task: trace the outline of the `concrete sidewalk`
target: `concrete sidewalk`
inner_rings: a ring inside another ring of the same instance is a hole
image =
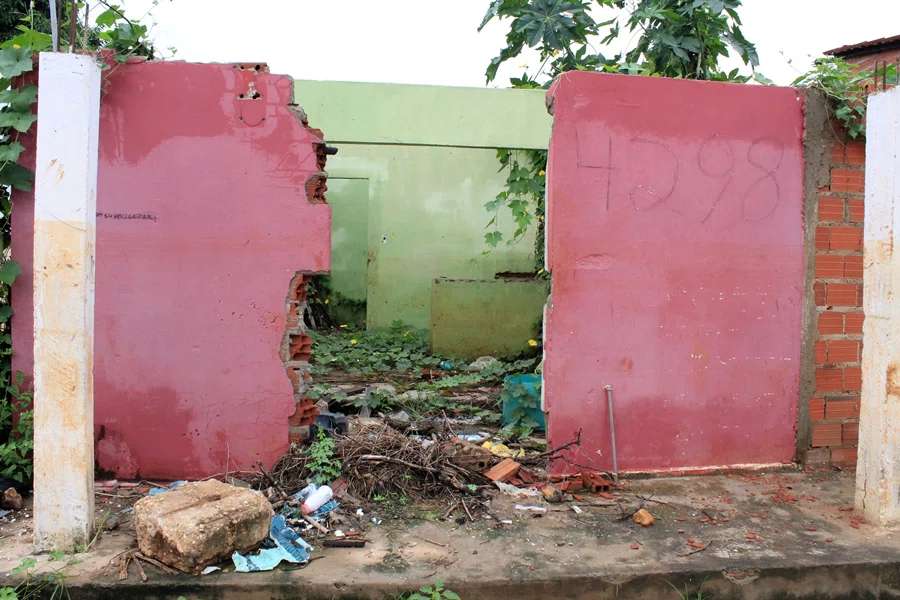
[[[711,599],[825,599],[900,598],[900,535],[871,528],[852,510],[853,474],[830,472],[819,474],[790,473],[671,478],[631,481],[616,497],[627,502],[626,510],[631,513],[642,501],[656,519],[654,526],[642,528],[629,519],[620,521],[621,509],[608,500],[587,496],[579,514],[566,505],[548,505],[546,514],[515,510],[515,503],[539,505],[538,501],[496,497],[489,507],[492,516],[464,524],[431,520],[445,513],[446,506],[404,521],[388,518],[365,533],[373,542],[363,549],[330,549],[313,554],[322,557],[299,570],[249,574],[219,573],[197,577],[164,575],[151,566],[144,566],[150,581],[142,584],[132,566],[129,579],[121,583],[110,561],[134,542],[124,522],[120,534],[104,534],[83,561],[68,568],[68,587],[73,598],[205,599],[300,600],[351,598],[380,599],[442,579],[465,600],[538,599],[678,599],[673,586]],[[9,573],[30,550],[30,538],[25,533],[7,540],[0,553],[0,572]],[[4,537],[16,524],[0,527]]]

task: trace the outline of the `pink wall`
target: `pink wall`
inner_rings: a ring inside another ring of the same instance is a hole
[[[289,286],[297,271],[326,271],[330,262],[330,206],[309,203],[305,186],[318,171],[314,144],[321,141],[291,112],[292,79],[267,73],[264,65],[211,65],[145,62],[113,67],[107,74],[101,114],[96,273],[95,420],[98,466],[121,477],[181,478],[202,476],[253,466],[258,459],[270,466],[288,447],[288,418],[296,409],[294,391],[279,354],[284,337]],[[31,250],[33,239],[31,206],[27,195],[17,196],[12,251],[26,273],[14,284],[14,369],[31,373],[33,361]]]
[[[552,305],[546,325],[545,399],[551,447],[570,441],[583,426],[583,445],[566,454],[569,461],[609,469],[612,465],[604,385],[613,386],[619,468],[638,471],[790,462],[794,456],[800,370],[803,263],[802,186],[802,103],[793,89],[573,72],[562,77],[549,92],[555,118],[550,150],[548,212],[548,264],[553,276]],[[553,465],[557,471],[578,469],[561,459]]]

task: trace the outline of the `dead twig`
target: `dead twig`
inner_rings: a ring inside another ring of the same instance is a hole
[[[139,552],[136,552],[132,554],[134,558],[145,562],[156,567],[168,575],[177,575],[180,573],[178,571],[152,558],[146,556]]]
[[[257,461],[257,466],[260,471],[273,487],[277,491],[281,494],[283,500],[287,501],[290,497],[282,488],[276,480],[267,472],[263,466],[261,461]]]
[[[522,464],[533,464],[544,458],[548,458],[573,446],[580,446],[583,428],[580,428],[577,434],[576,439],[572,441],[537,455],[518,460]]]
[[[684,557],[692,555],[703,551],[709,548],[713,544],[713,540],[711,540],[707,545],[685,553],[681,553],[676,556],[680,557]]]
[[[137,568],[140,578],[142,582],[147,582],[148,578],[142,566],[138,560],[134,560],[134,563]]]
[[[465,502],[466,501],[460,501],[460,502],[464,509],[470,521],[470,522],[474,522],[474,519]]]
[[[330,530],[326,528],[312,518],[308,515],[302,515],[303,519],[312,525],[321,532],[326,535],[330,535]]]

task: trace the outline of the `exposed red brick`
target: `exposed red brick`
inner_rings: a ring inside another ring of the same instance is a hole
[[[828,227],[818,226],[820,227],[816,227],[815,240],[815,250],[830,250],[830,228]]]
[[[858,438],[859,422],[844,422],[842,430],[842,444],[846,446],[856,446],[858,443]]]
[[[806,464],[815,467],[823,467],[831,465],[831,453],[828,449],[822,448],[808,450],[806,457]]]
[[[810,419],[814,421],[825,419],[825,401],[821,398],[811,398],[809,401],[809,405]]]
[[[818,330],[820,334],[825,335],[841,334],[844,333],[844,314],[838,312],[826,311],[819,314],[818,323]]]
[[[845,467],[855,468],[858,456],[856,448],[844,448],[842,449],[835,449],[831,451],[831,461],[833,465]]]
[[[831,172],[831,190],[834,192],[841,192],[860,193],[864,192],[864,175],[863,171],[838,168],[833,168]]]
[[[844,200],[839,198],[830,198],[819,196],[818,216],[819,222],[840,222],[844,221]]]
[[[844,277],[848,278],[859,279],[863,278],[863,256],[859,255],[845,256],[844,267]]]
[[[851,199],[848,201],[849,207],[849,221],[862,223],[864,220],[864,200],[858,199]]]
[[[816,341],[814,344],[815,357],[815,361],[817,365],[824,365],[827,361],[827,341]]]
[[[831,161],[835,164],[846,164],[846,145],[839,140],[835,142],[832,151],[832,156]]]
[[[859,306],[858,289],[858,284],[829,283],[826,287],[826,304],[832,306]],[[816,296],[818,306],[818,292]]]
[[[861,390],[862,377],[861,368],[857,367],[844,367],[843,384],[844,391],[851,392],[856,392]]]
[[[866,156],[865,143],[855,141],[849,143],[846,148],[846,156],[845,160],[847,164],[856,165],[864,165]]]
[[[830,250],[848,250],[855,251],[861,249],[862,229],[858,227],[830,227],[829,244]]]
[[[842,427],[841,423],[822,422],[817,422],[813,424],[812,446],[817,447],[842,445]]]
[[[844,256],[839,255],[817,254],[815,265],[815,278],[840,278],[845,277]]]
[[[860,403],[858,398],[854,399],[828,400],[824,405],[824,418],[831,419],[850,419],[859,418]]]
[[[816,387],[816,391],[821,392],[834,392],[843,391],[843,373],[842,369],[828,368],[817,368],[815,373]]]
[[[826,284],[822,282],[815,282],[813,287],[815,306],[826,306]]]
[[[851,312],[845,314],[845,322],[844,333],[849,334],[863,334],[864,313],[860,312]]]
[[[827,343],[827,362],[833,364],[859,362],[861,342],[857,340],[832,340]]]

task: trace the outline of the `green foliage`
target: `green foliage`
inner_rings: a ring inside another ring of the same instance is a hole
[[[316,441],[309,447],[309,455],[310,459],[306,465],[312,475],[314,481],[319,484],[324,484],[332,481],[341,475],[342,463],[334,457],[335,441],[331,438],[326,436],[324,432],[319,429]]]
[[[407,600],[461,600],[459,595],[452,591],[445,589],[443,580],[438,580],[430,586],[423,586],[417,591],[403,597]]]
[[[38,562],[32,557],[26,557],[20,564],[11,571],[9,575],[25,574],[24,580],[14,588],[9,586],[0,588],[0,600],[38,600],[44,598],[51,600],[60,600],[71,597],[65,584],[68,577],[64,570],[75,563],[71,560],[67,561],[58,568],[39,573],[34,573]],[[50,555],[48,562],[59,561],[65,557],[62,553],[55,552]]]
[[[704,597],[702,589],[702,583],[695,594],[692,594],[689,589],[686,583],[682,593],[675,585],[668,581],[666,581],[674,590],[680,600],[704,600],[709,597]]]
[[[816,60],[811,70],[797,78],[792,85],[796,87],[814,88],[822,91],[827,98],[832,109],[834,118],[839,122],[850,137],[854,139],[865,133],[866,101],[865,83],[879,77],[890,78],[897,78],[897,65],[885,66],[882,72],[859,71],[852,65],[838,57],[827,57]]]
[[[429,350],[430,340],[427,330],[415,330],[398,321],[393,323],[390,328],[356,332],[347,327],[334,332],[324,333],[309,332],[313,342],[312,359],[311,363],[313,372],[320,373],[335,369],[340,369],[345,371],[366,373],[396,371],[405,372],[437,367],[444,359],[438,355],[432,355]]]
[[[528,47],[537,51],[542,64],[532,76],[526,71],[510,80],[514,88],[545,88],[558,74],[573,70],[737,82],[743,83],[753,79],[766,84],[772,82],[756,72],[758,58],[755,46],[744,37],[738,12],[742,0],[493,0],[478,30],[494,19],[508,21],[506,45],[486,68],[487,83],[494,80],[501,64],[520,55]],[[501,207],[511,213],[517,229],[507,244],[517,243],[537,218],[536,269],[543,264],[543,223],[547,161],[547,152],[501,150],[497,152],[502,168],[509,169],[506,189],[485,205],[487,212],[494,213],[487,227],[494,228],[485,235],[485,243],[492,249],[505,239],[497,226]],[[753,75],[742,75],[738,68],[727,73],[719,68],[719,60],[728,56],[735,51]],[[630,49],[607,57],[594,49],[618,40],[627,35]],[[591,9],[611,10],[613,18],[599,23],[592,18]]]
[[[540,408],[540,381],[534,383],[528,382],[511,384],[503,387],[500,397],[500,403],[503,408],[512,402],[512,407],[509,412],[510,423],[501,431],[501,436],[505,439],[516,439],[530,436],[539,425],[529,414],[529,411]]]

